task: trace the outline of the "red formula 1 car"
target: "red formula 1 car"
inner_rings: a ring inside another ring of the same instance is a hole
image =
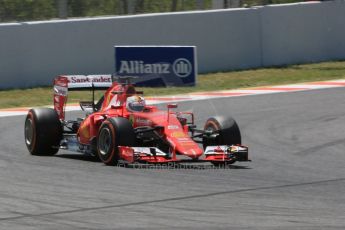
[[[216,165],[225,164],[231,164],[237,161],[248,161],[248,147],[241,145],[241,137],[239,127],[233,118],[212,117],[207,120],[203,129],[198,129],[194,123],[194,114],[189,112],[173,112],[172,110],[177,108],[177,104],[167,104],[167,110],[160,110],[155,106],[149,106],[145,104],[140,92],[125,78],[126,83],[115,82],[111,75],[75,75],[73,76],[58,76],[54,81],[54,109],[48,108],[38,108],[29,110],[25,123],[25,142],[30,153],[36,155],[52,155],[57,153],[59,149],[75,151],[99,157],[101,161],[108,165],[115,165],[119,163],[131,163],[210,162]],[[94,98],[90,101],[81,101],[80,106],[86,113],[85,117],[74,120],[65,120],[65,107],[67,99],[68,91],[86,89],[94,91],[98,89],[107,89],[102,98],[96,104]]]

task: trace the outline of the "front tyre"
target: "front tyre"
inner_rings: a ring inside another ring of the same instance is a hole
[[[203,139],[203,146],[205,150],[207,146],[226,145],[232,145],[241,144],[241,136],[239,128],[236,122],[232,117],[228,117],[216,116],[217,117],[212,117],[207,120],[204,127],[204,131],[208,132],[211,135],[205,135]],[[233,159],[235,160],[224,162],[211,162],[217,167],[222,167],[228,164],[232,164],[237,160]]]
[[[136,136],[133,128],[131,124],[127,119],[119,117],[114,118],[110,118],[103,122],[99,130],[97,142],[97,149],[98,155],[100,159],[104,164],[109,165],[116,165],[120,158],[118,148],[118,146],[134,146],[136,142]]]
[[[53,155],[57,153],[59,149],[60,143],[62,136],[63,129],[59,117],[57,113],[54,109],[46,108],[38,108],[29,110],[25,122],[24,130],[25,142],[28,149],[31,154],[36,155]]]
[[[206,132],[211,132],[215,133],[209,136],[205,136],[203,139],[203,145],[205,149],[207,146],[218,145],[230,145],[241,144],[241,136],[239,128],[236,122],[232,117],[228,117],[216,116],[217,117],[212,117],[207,120],[205,124],[204,129]]]

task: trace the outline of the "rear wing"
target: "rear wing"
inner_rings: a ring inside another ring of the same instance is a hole
[[[64,120],[65,116],[65,112],[64,110],[67,99],[68,91],[85,90],[101,90],[108,89],[112,85],[113,81],[113,75],[62,75],[58,76],[54,79],[54,108],[58,114],[60,119]]]
[[[67,79],[67,87],[69,91],[74,90],[81,90],[102,89],[107,89],[111,86],[113,81],[112,79],[112,75],[63,75],[56,77],[54,81],[55,86],[55,82],[64,81],[66,82]]]

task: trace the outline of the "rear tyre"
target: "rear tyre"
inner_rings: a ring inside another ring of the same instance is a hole
[[[131,124],[127,119],[119,117],[114,118],[110,118],[103,122],[99,130],[97,142],[97,150],[98,156],[103,163],[107,165],[116,165],[120,158],[118,148],[118,146],[134,146],[136,142],[136,136],[133,128]]]
[[[204,129],[206,131],[218,131],[218,135],[214,136],[206,137],[203,138],[203,146],[205,150],[207,146],[222,145],[230,145],[241,144],[241,136],[239,128],[236,122],[232,117],[228,117],[216,116],[217,117],[212,117],[207,120],[205,124]],[[228,164],[232,164],[236,161],[234,159],[233,161],[225,162],[212,162],[214,165],[219,167]]]
[[[25,122],[24,132],[25,140],[26,145],[30,153],[34,155],[53,155],[57,153],[59,149],[63,131],[62,125],[60,121],[59,117],[57,113],[54,109],[46,108],[38,108],[29,110]]]

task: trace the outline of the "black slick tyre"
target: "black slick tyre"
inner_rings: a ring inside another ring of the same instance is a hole
[[[204,148],[211,145],[228,145],[241,144],[241,136],[239,128],[235,120],[231,117],[227,117],[215,116],[217,117],[212,117],[207,120],[204,127],[204,130],[212,131],[216,131],[220,134],[215,138],[214,139],[208,138],[204,138],[203,141]]]
[[[211,137],[204,137],[203,140],[203,146],[205,150],[207,146],[222,145],[230,145],[241,144],[241,134],[238,126],[236,122],[232,117],[228,117],[216,116],[217,117],[212,117],[207,120],[205,124],[204,129],[206,131],[217,131],[218,135],[211,135]],[[224,162],[212,162],[215,166],[219,167],[234,163],[237,160],[232,160],[234,161]]]
[[[120,117],[110,118],[104,121],[101,126],[98,133],[97,146],[97,151],[99,159],[106,165],[116,165],[120,158],[119,153],[118,146],[134,146],[136,142],[136,136],[133,128],[131,124],[127,119]]]
[[[25,142],[28,149],[31,154],[36,155],[53,155],[57,153],[59,149],[61,139],[62,139],[63,128],[57,113],[54,109],[48,108],[38,108],[29,110],[25,120],[24,132]]]

